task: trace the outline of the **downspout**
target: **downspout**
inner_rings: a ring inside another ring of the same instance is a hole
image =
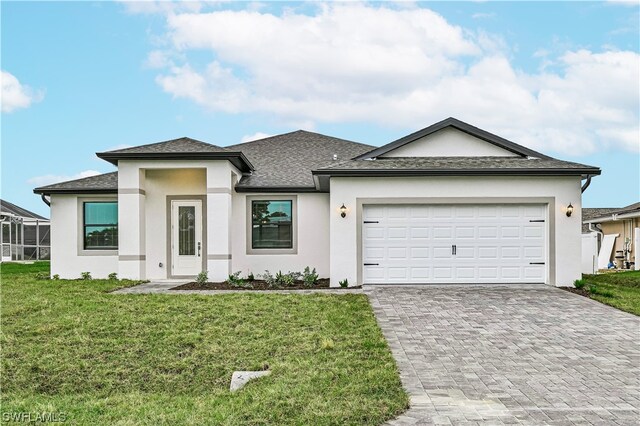
[[[50,207],[50,205],[51,205],[49,200],[47,199],[45,194],[41,194],[41,198],[44,203],[48,206]]]
[[[589,186],[590,185],[592,176],[587,174],[586,181],[583,186],[582,184],[581,191],[581,193],[584,193]]]

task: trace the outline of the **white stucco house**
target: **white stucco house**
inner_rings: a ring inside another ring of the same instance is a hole
[[[599,168],[555,159],[455,119],[449,118],[379,148],[306,131],[297,131],[225,148],[186,138],[101,153],[97,156],[117,166],[117,172],[35,188],[51,206],[51,273],[64,278],[77,278],[84,270],[99,278],[116,271],[121,278],[144,279],[189,278],[207,269],[211,281],[223,281],[231,271],[253,272],[301,270],[306,266],[316,267],[321,276],[330,278],[332,287],[347,278],[350,284],[535,283],[560,286],[571,285],[581,272],[581,194]]]

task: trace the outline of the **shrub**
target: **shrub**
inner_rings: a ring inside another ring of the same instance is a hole
[[[581,289],[586,285],[586,281],[583,279],[579,279],[574,281],[574,287],[577,289]]]
[[[262,278],[270,288],[276,285],[277,284],[276,279],[268,270],[265,270],[265,272],[262,276]]]
[[[54,274],[52,277],[53,280],[59,280],[60,278],[59,274]]]
[[[90,272],[81,272],[81,279],[84,280],[91,280],[92,278]]]
[[[292,286],[295,282],[295,278],[293,274],[291,272],[284,274],[280,271],[279,270],[275,277],[276,281],[277,284],[281,286]]]
[[[310,266],[306,266],[302,274],[302,280],[307,287],[311,287],[317,283],[318,279],[318,274],[316,273],[316,269],[310,270]]]
[[[247,277],[247,281],[251,282],[255,281],[255,278],[253,273],[251,272],[250,271]]]
[[[196,278],[196,282],[199,284],[206,284],[204,283],[208,282],[208,270],[207,272],[206,270],[199,273]]]
[[[339,281],[339,283],[340,287],[345,288],[347,288],[349,286],[348,279],[346,279]]]
[[[117,273],[113,272],[108,275],[108,279],[114,281],[118,280],[117,275]]]
[[[244,287],[245,283],[244,279],[240,278],[241,271],[238,271],[228,276],[227,283],[233,287]]]
[[[50,278],[48,274],[40,272],[35,275],[36,280],[49,280]]]

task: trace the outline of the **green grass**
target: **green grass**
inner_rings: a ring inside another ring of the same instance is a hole
[[[114,295],[107,292],[124,284],[106,280],[36,280],[36,273],[46,271],[48,264],[20,265],[2,264],[1,346],[2,412],[64,412],[68,424],[315,424],[378,424],[406,410],[409,398],[402,388],[395,363],[364,295],[311,295],[233,294],[216,296],[172,295]],[[248,384],[243,390],[233,394],[228,391],[232,371],[260,369],[267,365],[273,375]]]
[[[636,315],[640,315],[640,271],[630,271],[626,272],[607,273],[596,275],[583,275],[583,280],[591,298],[619,309]]]

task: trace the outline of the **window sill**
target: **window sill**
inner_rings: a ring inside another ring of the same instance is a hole
[[[118,256],[118,250],[91,250],[82,249],[78,250],[78,256]]]

